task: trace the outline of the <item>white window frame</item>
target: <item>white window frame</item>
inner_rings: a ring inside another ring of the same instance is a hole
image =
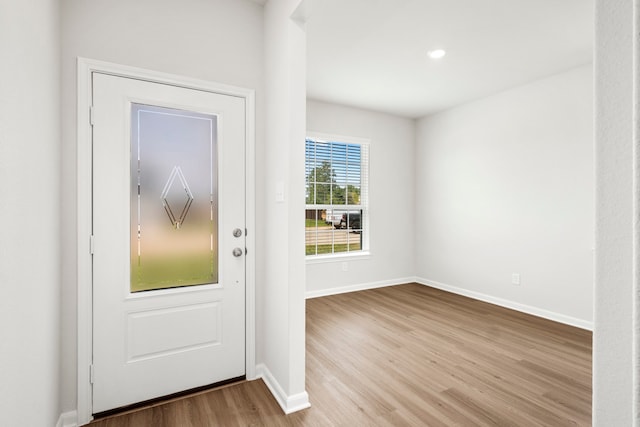
[[[371,256],[370,247],[370,211],[369,206],[370,188],[369,173],[371,150],[371,140],[366,138],[356,137],[310,131],[306,133],[306,138],[319,142],[329,142],[351,144],[358,144],[363,148],[366,155],[362,156],[361,162],[361,202],[358,208],[362,210],[361,221],[361,235],[362,241],[360,250],[353,251],[314,255],[306,255],[306,262],[310,264],[315,263],[319,263],[332,262],[347,259],[351,260],[356,259],[367,259]],[[325,209],[329,206],[336,206],[334,205],[327,205],[305,204],[305,210],[310,209]]]

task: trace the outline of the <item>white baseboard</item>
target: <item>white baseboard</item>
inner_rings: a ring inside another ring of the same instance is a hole
[[[415,281],[415,277],[409,277],[397,279],[374,282],[338,287],[319,290],[307,291],[305,295],[307,299],[339,294],[352,292],[365,290],[411,283]]]
[[[416,277],[414,281],[417,283],[467,297],[486,302],[532,315],[561,323],[587,330],[593,331],[593,322],[568,316],[536,307],[531,306],[496,297],[477,292],[464,289],[427,279]]]
[[[283,389],[267,367],[263,364],[258,364],[256,367],[257,378],[261,378],[267,386],[278,403],[281,407],[285,414],[289,414],[311,407],[307,391],[290,396],[285,393]]]
[[[56,424],[56,427],[77,427],[77,411],[73,411],[65,412],[60,415],[58,420]]]

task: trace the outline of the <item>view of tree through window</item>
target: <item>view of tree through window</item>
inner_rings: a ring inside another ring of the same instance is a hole
[[[306,189],[306,255],[319,255],[359,251],[364,249],[363,242],[366,211],[366,187],[367,145],[355,143],[324,141],[307,137],[305,153]]]

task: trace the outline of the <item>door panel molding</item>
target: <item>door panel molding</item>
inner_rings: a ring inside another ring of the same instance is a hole
[[[93,72],[111,75],[238,97],[245,100],[246,133],[245,142],[245,162],[246,178],[245,198],[246,216],[245,221],[248,231],[246,238],[246,300],[245,304],[246,344],[246,379],[256,379],[255,352],[255,161],[255,94],[253,90],[138,68],[78,57],[77,68],[77,196],[77,397],[78,424],[82,425],[91,421],[93,412],[92,403],[91,373],[93,332],[92,285],[92,156],[92,137],[91,114],[100,115],[99,111],[90,112],[92,97],[91,76]]]

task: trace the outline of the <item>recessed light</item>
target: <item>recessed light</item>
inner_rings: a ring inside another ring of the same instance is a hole
[[[444,57],[446,55],[446,51],[443,49],[435,49],[430,51],[429,50],[428,54],[431,59],[440,59]]]

